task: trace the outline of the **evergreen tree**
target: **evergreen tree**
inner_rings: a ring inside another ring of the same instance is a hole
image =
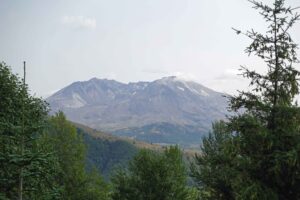
[[[213,132],[208,135],[208,137],[204,138],[202,142],[201,151],[200,155],[195,154],[195,162],[191,166],[192,177],[194,178],[200,192],[201,199],[208,199],[213,200],[217,199],[222,200],[231,200],[235,198],[232,191],[231,180],[235,175],[234,169],[232,168],[231,157],[227,152],[228,146],[231,141],[231,135],[226,126],[225,122],[221,121],[213,124]]]
[[[186,186],[186,170],[182,158],[182,154],[178,147],[170,147],[162,154],[147,150],[143,150],[130,162],[128,170],[121,170],[113,176],[112,180],[113,186],[113,192],[112,199],[117,200],[145,200],[143,199],[152,200],[179,200],[192,199],[189,195],[189,191]]]
[[[24,79],[22,80],[12,73],[9,67],[4,63],[0,63],[0,199],[19,199],[45,200],[68,199],[73,200],[80,199],[103,200],[109,198],[109,188],[104,182],[102,178],[96,171],[85,172],[85,146],[81,137],[77,134],[76,129],[71,123],[67,121],[63,113],[58,113],[56,116],[48,118],[47,113],[47,105],[42,99],[33,97],[28,93],[28,89]]]
[[[0,197],[3,199],[28,199],[40,192],[38,189],[38,183],[47,181],[44,177],[46,172],[39,170],[49,164],[48,153],[42,151],[38,148],[37,139],[42,132],[47,116],[47,106],[41,99],[33,97],[28,93],[28,89],[24,79],[22,80],[11,72],[10,68],[3,61],[0,65],[0,170]]]
[[[230,117],[221,131],[215,129],[210,137],[205,140],[201,150],[205,153],[201,156],[197,156],[193,170],[193,175],[198,183],[201,194],[206,194],[205,199],[300,199],[300,109],[294,102],[294,98],[299,92],[298,78],[300,73],[294,68],[294,64],[298,62],[296,55],[297,46],[291,38],[289,31],[300,17],[298,13],[294,13],[296,9],[284,5],[285,0],[275,0],[272,7],[253,0],[249,0],[260,13],[268,24],[268,29],[265,35],[252,30],[245,32],[236,30],[237,34],[243,34],[253,41],[246,49],[246,53],[254,54],[265,61],[268,71],[264,74],[258,73],[245,67],[241,69],[243,76],[250,79],[251,90],[242,92],[238,95],[230,98],[230,109],[236,112],[236,116]],[[214,174],[211,178],[207,176],[213,172],[220,173],[217,178]]]

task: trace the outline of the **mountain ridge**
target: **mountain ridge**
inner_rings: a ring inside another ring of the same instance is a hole
[[[53,112],[60,110],[64,111],[69,120],[83,124],[96,129],[118,134],[116,135],[122,135],[122,130],[131,130],[137,135],[123,134],[126,136],[143,139],[140,135],[151,134],[149,133],[137,130],[152,125],[152,127],[158,126],[157,130],[164,130],[164,134],[169,131],[160,125],[164,124],[168,127],[180,127],[181,130],[185,130],[185,127],[195,127],[190,129],[200,133],[195,133],[193,137],[200,136],[208,132],[213,121],[223,119],[227,113],[227,101],[224,97],[225,94],[214,91],[196,82],[181,79],[174,76],[162,78],[151,82],[142,81],[138,82],[123,83],[113,80],[93,78],[87,81],[75,82],[57,92],[46,99],[49,103]],[[186,138],[179,138],[176,140],[170,140],[177,143],[185,143]],[[187,134],[181,137],[189,137]],[[173,134],[170,131],[167,135]],[[145,141],[152,142],[150,139]],[[161,137],[164,143],[164,137]],[[187,141],[191,141],[190,137]]]

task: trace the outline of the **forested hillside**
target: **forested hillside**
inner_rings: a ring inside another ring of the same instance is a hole
[[[124,137],[120,137],[105,133],[88,127],[77,123],[73,123],[76,128],[77,128],[78,134],[82,135],[85,144],[87,149],[86,166],[88,171],[95,168],[108,180],[115,170],[122,168],[127,167],[129,162],[140,150],[145,149],[153,151],[162,153],[166,148],[165,146],[156,145],[136,140],[131,139]],[[184,149],[183,152],[183,156],[186,167],[189,165],[189,160],[194,154],[200,152],[197,150]]]
[[[83,139],[87,147],[86,166],[88,171],[95,168],[101,172],[106,179],[109,179],[109,177],[115,169],[127,167],[128,163],[137,153],[139,149],[131,143],[124,140],[119,139],[115,138],[116,139],[102,137],[100,136],[96,137],[91,135],[85,129],[77,128],[79,134],[83,136]]]

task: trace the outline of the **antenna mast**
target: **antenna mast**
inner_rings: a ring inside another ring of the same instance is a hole
[[[23,65],[23,69],[24,73],[23,76],[23,80],[22,103],[22,124],[21,147],[21,156],[23,156],[24,152],[24,148],[25,144],[24,143],[25,125],[24,120],[25,122],[25,117],[24,113],[25,109],[24,110],[25,104],[25,96],[26,72],[26,63],[24,60]],[[19,178],[19,200],[23,200],[23,166],[21,166]]]

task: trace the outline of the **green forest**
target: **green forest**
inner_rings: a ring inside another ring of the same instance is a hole
[[[260,33],[253,30],[245,31],[234,29],[237,35],[241,35],[251,40],[250,44],[245,50],[246,54],[255,56],[265,63],[266,73],[259,73],[245,66],[240,69],[241,76],[250,81],[249,91],[241,91],[235,96],[228,96],[229,109],[233,114],[223,121],[218,121],[214,123],[210,132],[200,145],[201,152],[194,155],[187,161],[179,146],[170,146],[158,150],[138,147],[125,140],[110,140],[93,136],[85,129],[67,120],[62,111],[50,116],[47,102],[30,94],[26,79],[25,66],[23,78],[13,73],[9,65],[4,62],[0,62],[0,200],[7,200],[163,200],[288,200],[300,200],[300,108],[294,98],[299,94],[299,72],[295,67],[299,62],[296,54],[298,46],[291,37],[290,30],[300,18],[297,8],[287,7],[284,0],[274,0],[273,7],[253,0],[248,0],[266,22],[266,33]]]

